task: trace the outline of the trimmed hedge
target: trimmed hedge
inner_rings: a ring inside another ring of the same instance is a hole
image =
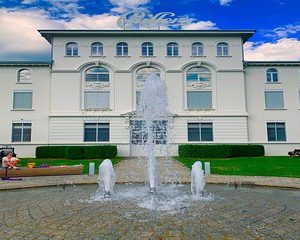
[[[117,146],[107,145],[100,145],[96,146],[40,146],[36,148],[36,158],[57,158],[78,159],[96,159],[109,158],[113,158],[117,156]]]
[[[264,150],[264,146],[262,145],[196,145],[188,144],[186,145],[179,145],[178,149],[178,153],[180,157],[195,158],[221,158],[242,157],[247,157],[264,156],[265,151]]]

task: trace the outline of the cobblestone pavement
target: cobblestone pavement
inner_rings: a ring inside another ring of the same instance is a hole
[[[126,239],[130,240],[141,239],[184,239],[188,240],[201,239],[213,240],[217,239],[230,240],[235,239],[248,240],[279,239],[288,240],[292,239],[299,240],[300,212],[300,191],[294,190],[253,187],[232,187],[216,185],[207,185],[205,197],[197,199],[190,197],[188,185],[171,186],[167,185],[157,194],[161,199],[154,201],[155,204],[162,203],[166,206],[172,206],[168,211],[149,210],[142,205],[153,198],[147,193],[148,189],[141,184],[116,184],[115,193],[109,201],[101,198],[96,201],[91,201],[97,189],[96,185],[75,186],[71,185],[61,187],[39,188],[4,191],[0,192],[0,240],[55,239]],[[180,192],[176,198],[172,194],[168,198],[161,198],[168,190]]]

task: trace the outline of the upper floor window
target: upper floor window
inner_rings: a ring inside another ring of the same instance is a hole
[[[18,71],[18,75],[17,82],[22,83],[26,83],[31,81],[31,71],[28,69],[22,69]]]
[[[187,91],[187,108],[191,110],[199,110],[208,109],[212,109],[212,92],[210,91]]]
[[[99,42],[95,42],[91,44],[91,56],[103,56],[103,44]]]
[[[85,81],[90,82],[108,82],[110,81],[110,77],[109,72],[106,68],[102,67],[92,67],[86,71],[85,77]]]
[[[284,107],[283,91],[265,91],[265,105],[266,109],[283,109]]]
[[[192,56],[203,56],[203,44],[199,42],[195,42],[197,43],[193,43],[192,46]]]
[[[84,94],[84,108],[86,109],[93,110],[102,109],[106,109],[106,110],[110,108],[110,92],[108,91],[85,91]]]
[[[116,48],[116,55],[119,56],[128,56],[128,44],[125,42],[119,42],[121,43],[117,43]]]
[[[13,97],[13,109],[20,110],[27,110],[32,109],[32,91],[15,91]]]
[[[156,75],[156,76],[160,77],[160,72],[157,68],[151,67],[142,67],[144,68],[140,68],[136,73],[136,81],[139,83],[145,82],[146,78],[152,74]]]
[[[78,44],[74,42],[70,42],[66,44],[66,56],[78,56]]]
[[[189,86],[189,83],[209,82],[211,81],[211,77],[212,73],[211,73],[210,69],[209,69],[205,67],[193,67],[188,70],[186,76],[186,80]]]
[[[277,69],[272,68],[268,68],[270,69],[267,69],[266,74],[267,78],[267,82],[272,83],[278,82],[278,73]]]
[[[142,56],[153,56],[153,44],[150,42],[146,42],[142,44]]]
[[[167,46],[167,56],[178,56],[179,54],[178,44],[174,42],[170,42],[172,43],[168,43]]]
[[[222,42],[223,43],[218,43],[217,46],[217,56],[229,56],[229,47],[228,43]]]

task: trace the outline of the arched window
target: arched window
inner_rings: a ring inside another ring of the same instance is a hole
[[[274,82],[278,82],[278,70],[274,68],[269,68],[269,70],[268,68],[266,72],[267,78],[267,82],[274,83]]]
[[[222,42],[220,43],[218,43],[217,46],[217,56],[229,56],[229,47],[228,43]]]
[[[211,70],[205,67],[193,67],[188,70],[186,76],[186,80],[188,84],[191,83],[197,83],[201,82],[206,83],[210,82],[211,80],[212,75]]]
[[[204,53],[203,48],[203,44],[199,42],[195,42],[197,43],[193,43],[192,46],[192,56],[203,56],[203,51]]]
[[[150,42],[146,42],[142,44],[142,50],[141,48],[142,52],[142,56],[153,56],[153,44]]]
[[[18,71],[18,75],[17,82],[22,83],[30,82],[31,80],[31,71],[28,69],[22,69]]]
[[[95,42],[91,44],[91,56],[103,56],[103,44],[99,42]]]
[[[109,72],[106,68],[102,67],[93,67],[89,69],[88,69],[85,74],[85,81],[88,82],[108,82],[110,81],[110,77]]]
[[[167,46],[167,56],[178,56],[179,54],[178,44],[174,42],[170,42],[172,43],[168,43]]]
[[[116,49],[116,55],[119,56],[128,56],[128,44],[125,42],[119,42],[118,44],[117,42]]]
[[[160,72],[157,68],[151,67],[144,67],[140,69],[136,72],[136,78],[137,82],[145,82],[146,79],[149,75],[154,74],[158,76],[159,78],[160,76]]]
[[[70,42],[66,44],[66,56],[78,56],[78,44],[74,42]]]

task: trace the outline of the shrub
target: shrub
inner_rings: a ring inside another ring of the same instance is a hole
[[[36,149],[36,157],[39,158],[65,158],[66,154],[66,146],[38,146]]]
[[[242,157],[264,156],[264,147],[261,145],[195,145],[189,144],[185,145],[179,145],[178,151],[179,157],[196,158],[219,158]]]
[[[117,156],[117,146],[107,145],[100,145],[96,146],[40,146],[36,148],[36,157],[39,158],[57,158],[78,159],[92,159],[113,158]]]

